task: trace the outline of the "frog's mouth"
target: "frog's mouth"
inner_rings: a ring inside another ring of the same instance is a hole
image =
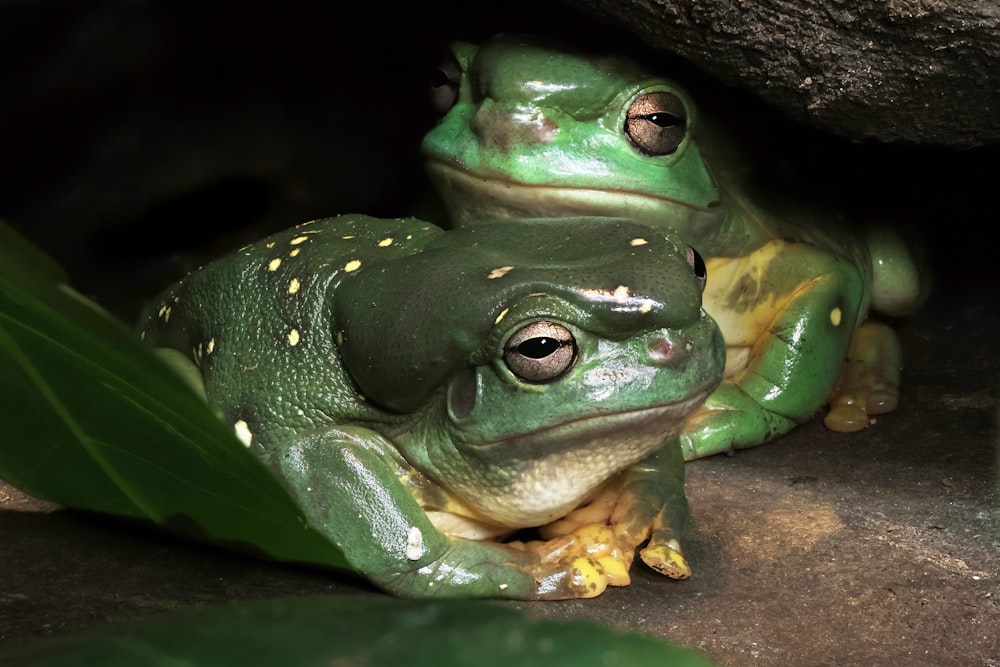
[[[511,179],[505,175],[472,172],[431,156],[427,163],[427,170],[432,180],[436,182],[454,223],[460,225],[468,221],[489,218],[548,218],[577,216],[630,217],[655,221],[666,219],[671,223],[709,213],[715,205],[699,206],[676,199],[623,189],[541,185],[531,184]]]
[[[515,528],[543,525],[565,515],[588,500],[606,481],[655,452],[679,434],[688,418],[705,400],[715,384],[680,401],[639,409],[585,416],[524,433],[503,437],[488,443],[471,444],[461,448],[469,458],[479,460],[470,468],[483,473],[470,475],[451,489],[478,513],[497,525]]]

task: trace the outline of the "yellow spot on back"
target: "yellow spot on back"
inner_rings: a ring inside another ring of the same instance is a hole
[[[214,351],[215,343],[215,339],[213,338],[208,341],[208,342],[206,346],[206,354],[209,355]]]
[[[279,258],[275,258],[269,262],[268,266],[268,270],[272,272],[276,271],[280,266],[283,261]]]
[[[298,329],[291,329],[288,334],[288,342],[290,346],[296,346],[300,341],[300,335]]]
[[[358,270],[361,266],[361,261],[356,259],[355,259],[348,262],[344,267],[344,271],[349,272],[353,272]]]
[[[645,299],[641,304],[639,310],[640,313],[645,314],[652,310],[653,302],[651,299]]]
[[[290,245],[298,245],[306,241],[309,237],[306,235],[302,235],[295,238],[290,241]]]
[[[248,424],[243,420],[238,420],[234,425],[234,432],[238,439],[247,447],[251,446],[253,435],[250,430]]]
[[[842,312],[839,307],[833,309],[830,313],[830,319],[831,323],[835,326],[839,326],[841,322],[842,318]]]
[[[275,246],[275,242],[272,241],[272,242],[267,243],[265,247],[269,249],[273,248]]]
[[[648,244],[648,242],[645,238],[637,237],[630,240],[629,244],[634,247],[636,246],[640,246]]]
[[[387,237],[387,238],[380,240],[377,244],[378,247],[387,247],[391,245],[395,240],[391,237]]]
[[[340,237],[345,240],[349,240],[355,238],[355,236],[353,235],[348,235]]]
[[[294,257],[298,255],[300,253],[301,249],[300,248],[296,248],[289,252],[289,257]]]
[[[511,271],[515,267],[511,266],[504,266],[491,270],[486,279],[495,279],[500,278],[504,276]]]
[[[614,299],[619,302],[624,302],[628,300],[629,294],[629,290],[627,286],[623,285],[620,285],[614,290],[613,295]]]
[[[294,294],[298,292],[300,288],[300,281],[296,278],[292,278],[290,282],[289,281],[288,292],[290,294]]]
[[[495,320],[494,325],[498,324],[506,315],[509,311],[509,308],[504,308],[499,314]]]

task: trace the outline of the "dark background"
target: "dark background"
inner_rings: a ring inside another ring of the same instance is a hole
[[[648,55],[634,37],[560,3],[506,2],[475,7],[443,2],[355,5],[313,1],[258,7],[232,2],[203,3],[130,0],[42,0],[0,3],[0,72],[5,100],[0,106],[0,215],[48,251],[69,271],[73,285],[131,323],[143,301],[190,269],[253,238],[314,218],[355,211],[384,216],[419,214],[434,219],[437,211],[417,152],[421,135],[436,121],[427,98],[427,84],[448,43],[456,39],[477,41],[501,31],[550,34],[574,44]],[[657,54],[657,69],[691,87],[703,112],[721,115],[757,170],[758,179],[803,200],[863,222],[881,219],[921,233],[940,290],[997,283],[991,232],[998,219],[994,198],[999,148],[956,151],[948,148],[859,144],[793,124],[745,93],[723,88],[667,54]]]

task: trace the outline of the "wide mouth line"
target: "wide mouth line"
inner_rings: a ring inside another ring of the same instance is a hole
[[[530,190],[543,193],[550,192],[564,197],[568,194],[593,194],[644,200],[678,206],[701,212],[709,212],[711,207],[699,206],[673,198],[659,196],[627,189],[606,188],[560,185],[533,184],[511,178],[504,174],[475,172],[434,155],[428,155],[428,166],[451,174],[471,183],[477,183],[476,187],[501,191],[520,189]]]
[[[684,399],[643,408],[606,412],[584,416],[550,425],[526,432],[475,445],[477,449],[500,445],[507,445],[514,441],[533,440],[561,430],[571,431],[574,427],[593,421],[609,421],[614,422],[614,426],[620,428],[622,422],[638,423],[650,416],[661,417],[685,411],[693,404],[701,404],[715,387],[711,389],[704,389]],[[609,424],[606,430],[610,430],[613,425]]]

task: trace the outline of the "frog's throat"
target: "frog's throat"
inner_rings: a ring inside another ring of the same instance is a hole
[[[651,224],[691,230],[696,237],[699,227],[714,227],[718,206],[697,206],[680,200],[621,189],[539,185],[520,182],[500,175],[476,173],[432,157],[427,161],[427,170],[446,203],[452,224],[459,226],[471,221],[492,218],[558,218],[578,216],[591,216],[632,218]]]
[[[506,529],[518,529],[543,525],[562,517],[589,500],[605,482],[671,442],[681,431],[688,416],[704,402],[710,390],[703,390],[677,402],[645,408],[583,417],[483,444],[467,445],[461,448],[470,459],[480,461],[471,466],[472,471],[486,471],[481,474],[459,475],[447,488],[471,511],[472,517]],[[504,479],[500,482],[489,472],[499,467],[505,471]]]

